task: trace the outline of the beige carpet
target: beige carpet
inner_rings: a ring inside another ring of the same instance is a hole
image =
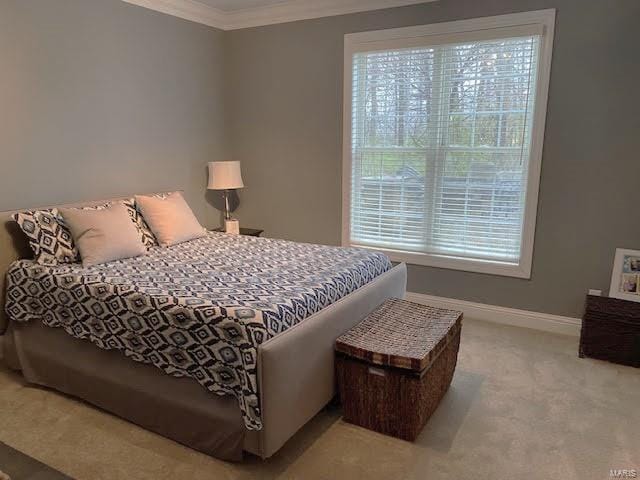
[[[0,368],[0,440],[74,478],[90,480],[173,479],[421,479],[608,479],[610,469],[640,469],[640,370],[577,357],[577,339],[468,320],[464,324],[458,369],[451,389],[415,445],[344,424],[336,407],[321,413],[276,455],[266,462],[249,456],[243,464],[225,463],[202,455],[70,398],[48,391],[24,385],[20,376]]]

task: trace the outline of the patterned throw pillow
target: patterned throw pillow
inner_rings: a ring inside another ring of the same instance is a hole
[[[126,207],[132,220],[136,225],[142,237],[143,243],[147,249],[158,245],[156,238],[147,224],[139,210],[137,208],[134,197],[123,201]]]
[[[36,262],[45,265],[56,265],[60,263],[74,263],[77,259],[77,252],[74,247],[71,234],[59,212],[56,208],[45,210],[35,210],[17,213],[12,216],[28,238],[30,246],[34,254]]]

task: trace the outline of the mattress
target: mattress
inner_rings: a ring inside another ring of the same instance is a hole
[[[75,338],[88,339],[101,348],[120,351],[133,360],[150,364],[173,376],[193,378],[209,391],[220,395],[231,394],[237,399],[247,429],[260,429],[262,425],[257,382],[257,346],[364,285],[391,268],[391,263],[385,255],[360,249],[323,246],[211,232],[205,237],[168,248],[152,248],[147,256],[123,260],[88,268],[73,264],[53,267],[38,265],[28,260],[20,260],[11,265],[7,277],[7,313],[13,321],[41,320],[46,326],[62,328]]]

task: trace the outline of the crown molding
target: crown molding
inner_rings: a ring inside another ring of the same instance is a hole
[[[123,0],[121,1],[156,11],[216,28],[223,28],[225,21],[225,12],[194,0]]]
[[[231,11],[224,11],[194,0],[122,0],[125,2],[224,30],[231,30],[324,17],[432,2],[438,0],[285,0],[277,4]]]
[[[230,30],[275,24],[302,20],[340,15],[359,12],[411,5],[430,2],[436,0],[289,0],[277,4],[261,7],[244,9],[226,14],[226,29]]]

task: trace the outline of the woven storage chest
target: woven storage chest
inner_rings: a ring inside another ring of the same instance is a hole
[[[336,363],[339,391],[346,421],[385,434],[411,441],[415,440],[449,388],[455,369],[459,347],[462,318],[462,312],[435,308],[398,299],[389,299],[359,324],[339,338],[336,343]]]
[[[581,332],[579,352],[580,357],[589,357],[636,367],[640,367],[640,303],[614,298],[595,296],[588,296]]]

